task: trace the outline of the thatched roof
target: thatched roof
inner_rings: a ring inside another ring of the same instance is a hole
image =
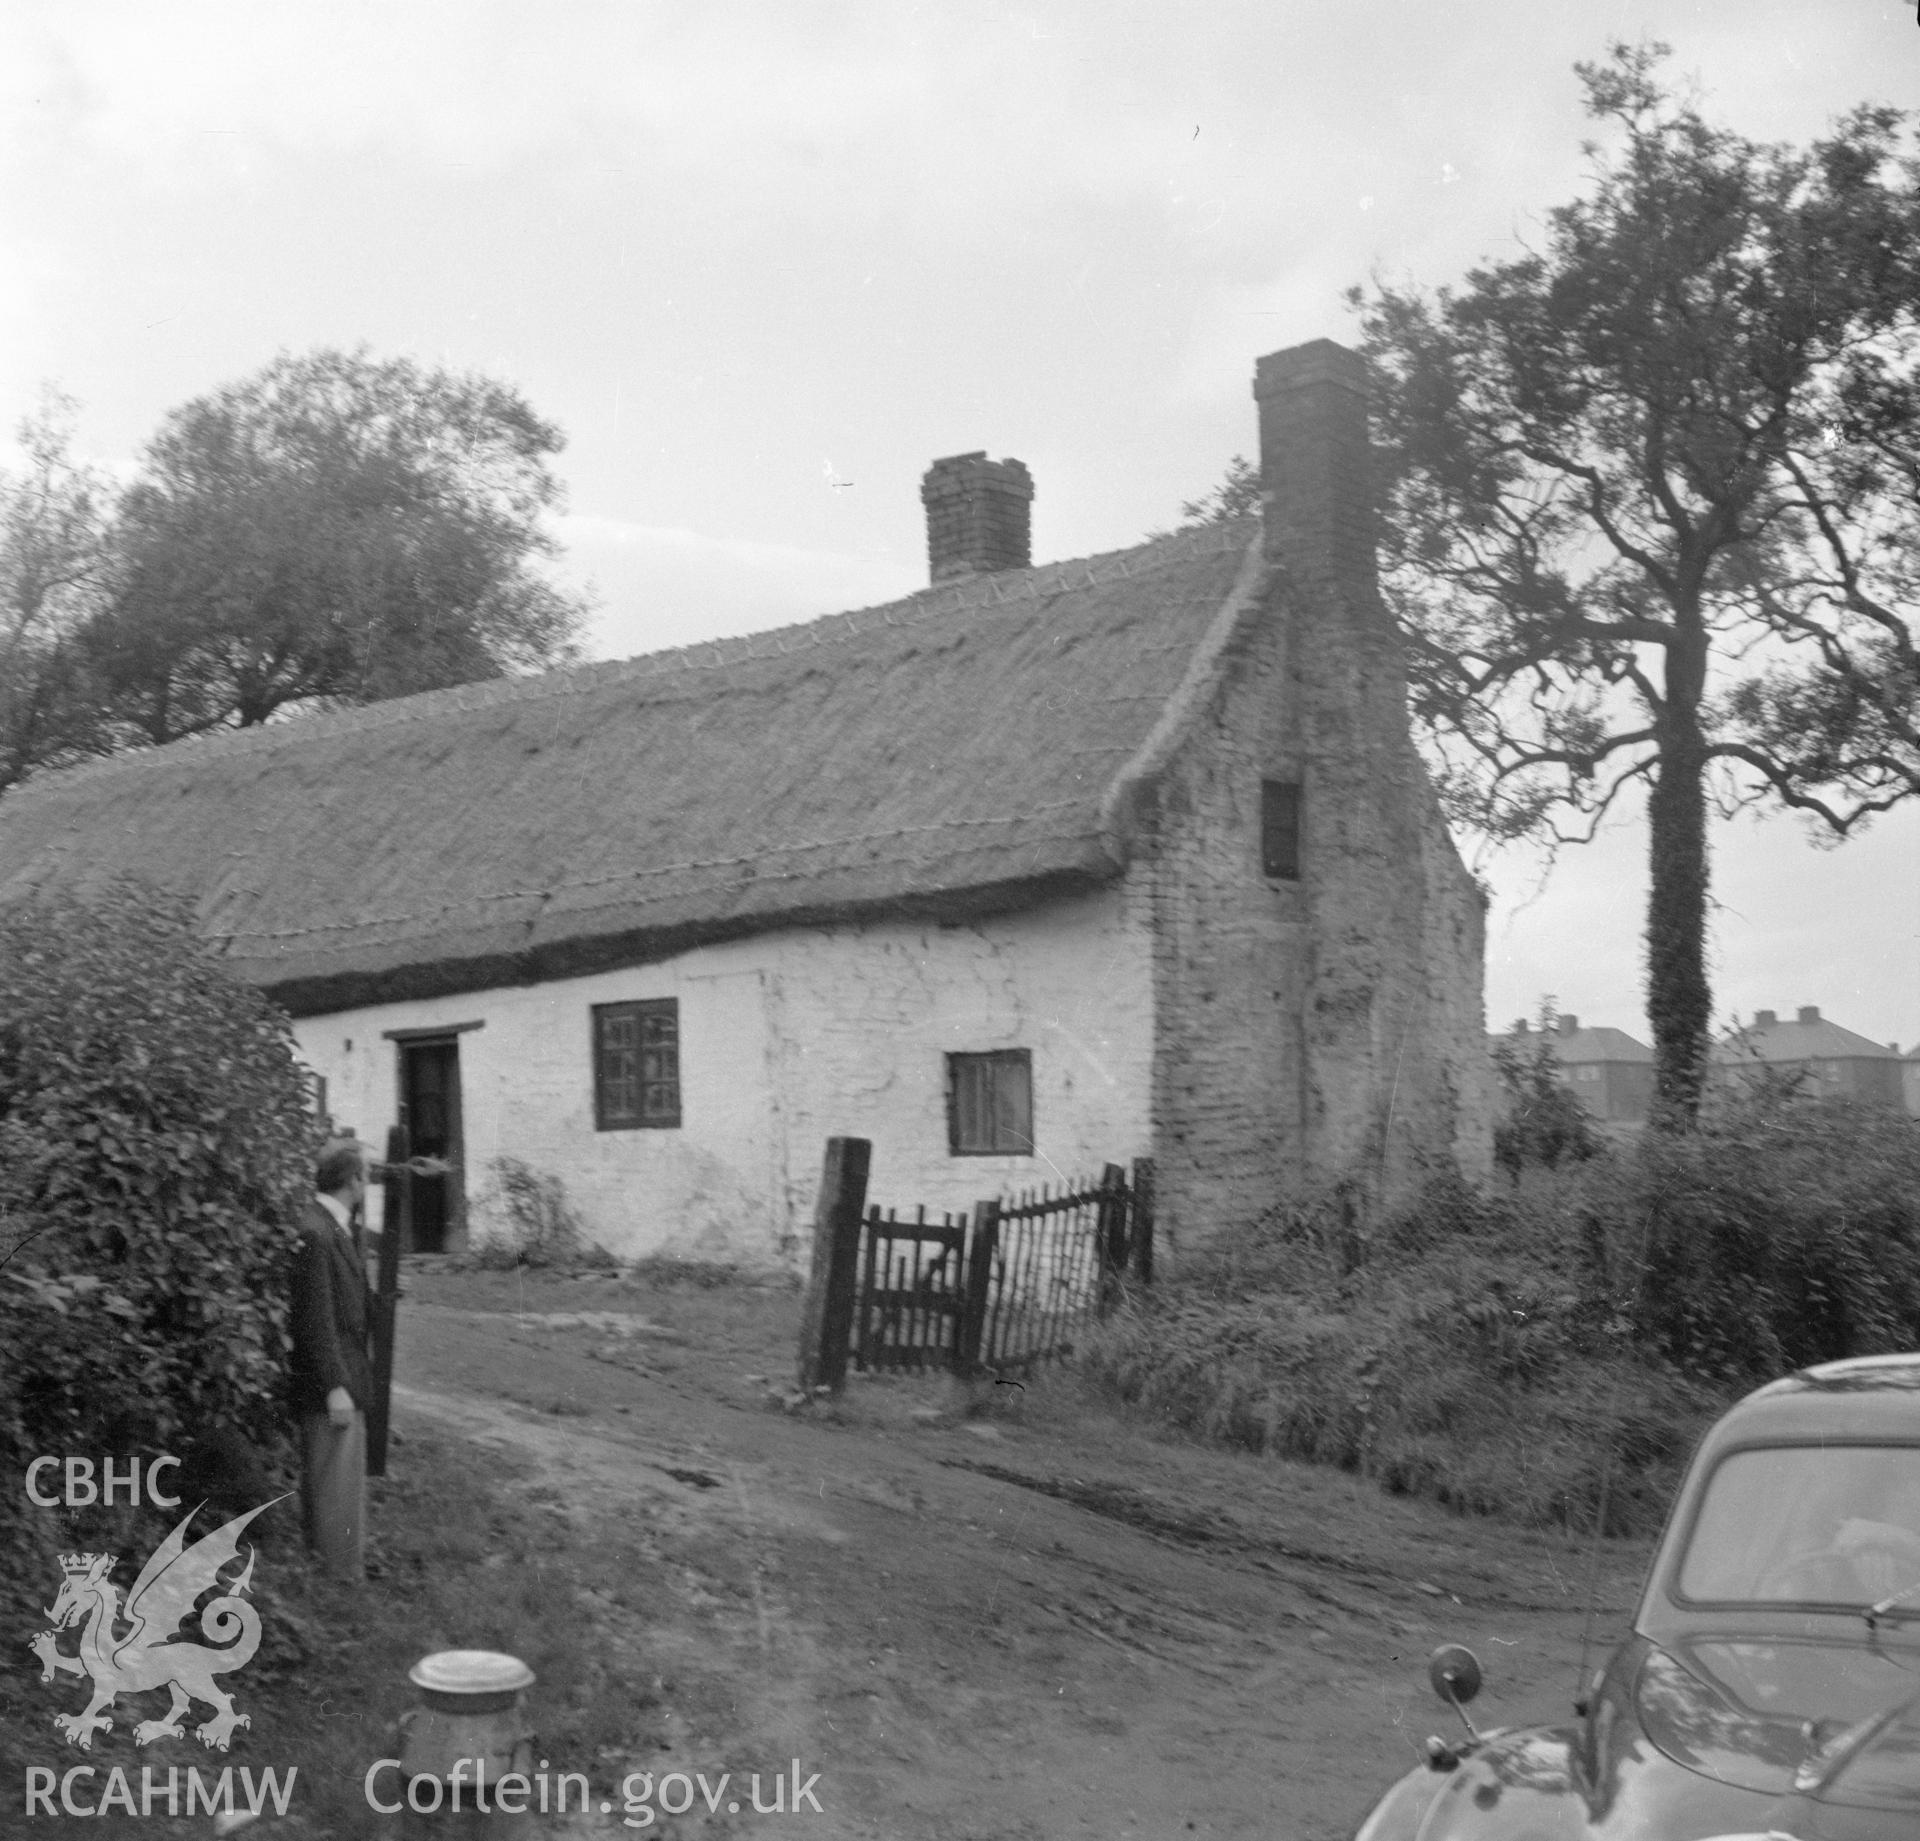
[[[204,932],[240,974],[302,1011],[515,981],[649,958],[768,926],[868,912],[959,913],[1111,878],[1125,861],[1129,787],[1164,753],[1231,634],[1260,594],[1257,523],[1203,528],[1104,557],[976,578],[883,606],[745,638],[434,693],[183,742],[44,776],[0,802],[0,903],[129,875],[196,901]]]

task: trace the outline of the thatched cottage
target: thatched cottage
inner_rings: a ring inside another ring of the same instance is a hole
[[[1322,341],[1262,359],[1257,375],[1266,517],[1200,528],[1087,560],[1028,566],[1026,469],[973,454],[937,463],[925,482],[934,586],[901,602],[742,639],[401,699],[127,754],[31,782],[0,804],[0,901],[129,875],[188,894],[226,964],[284,1004],[332,1115],[377,1140],[398,1116],[460,1165],[420,1238],[453,1242],[498,1206],[496,1158],[559,1177],[592,1236],[613,1250],[774,1262],[795,1249],[831,1133],[872,1139],[876,1199],[938,1208],[1152,1154],[1164,1248],[1188,1247],[1310,1179],[1346,1176],[1379,1195],[1451,1162],[1482,1166],[1490,1116],[1481,1001],[1482,898],[1457,859],[1408,736],[1399,655],[1373,581],[1363,368],[1351,352]]]

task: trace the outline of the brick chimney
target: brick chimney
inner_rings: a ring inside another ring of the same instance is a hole
[[[1360,354],[1324,338],[1264,356],[1257,361],[1254,391],[1258,407],[1268,553],[1301,580],[1332,581],[1372,599],[1377,587],[1367,413],[1368,375]]]
[[[1777,1014],[1772,1010],[1757,1010],[1754,1019],[1754,1028],[1765,1028],[1774,1026],[1777,1022]]]
[[[1579,1027],[1578,1016],[1570,1014],[1562,1014],[1557,1018],[1559,1033],[1564,1036],[1569,1036],[1578,1033]]]
[[[1818,1006],[1803,1006],[1798,1009],[1797,1021],[1801,1024],[1817,1024],[1822,1020]]]
[[[927,518],[930,577],[934,585],[978,574],[1031,566],[1030,509],[1034,486],[1025,464],[1013,458],[990,462],[983,450],[936,460],[922,479],[921,495]]]

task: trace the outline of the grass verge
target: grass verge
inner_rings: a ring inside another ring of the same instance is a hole
[[[586,1773],[596,1802],[615,1795],[620,1760],[642,1743],[662,1689],[643,1669],[634,1635],[641,1607],[667,1589],[663,1568],[644,1551],[588,1535],[521,1462],[489,1449],[483,1466],[460,1440],[414,1431],[392,1455],[389,1477],[372,1483],[375,1576],[359,1589],[339,1586],[319,1575],[301,1546],[291,1502],[264,1517],[251,1595],[261,1614],[261,1649],[227,1684],[252,1725],[235,1733],[229,1752],[209,1751],[188,1734],[136,1748],[133,1723],[165,1713],[165,1691],[123,1697],[112,1709],[116,1724],[84,1754],[59,1738],[51,1719],[85,1705],[85,1684],[65,1675],[46,1685],[24,1643],[41,1628],[61,1573],[52,1552],[69,1538],[123,1538],[116,1578],[126,1585],[166,1524],[97,1525],[92,1537],[70,1526],[42,1541],[0,1588],[7,1640],[0,1670],[0,1795],[24,1834],[49,1823],[20,1816],[27,1767],[96,1769],[73,1792],[82,1803],[98,1802],[115,1766],[124,1771],[137,1807],[145,1766],[164,1787],[169,1767],[195,1768],[209,1785],[230,1765],[243,1807],[244,1771],[298,1772],[277,1836],[345,1837],[396,1831],[396,1821],[373,1816],[362,1786],[374,1760],[397,1756],[396,1719],[415,1697],[406,1670],[423,1655],[449,1648],[497,1649],[523,1658],[538,1676],[527,1697],[529,1722],[552,1769]],[[206,1815],[168,1819],[162,1790],[149,1817],[108,1812],[88,1824],[95,1837],[211,1832]]]

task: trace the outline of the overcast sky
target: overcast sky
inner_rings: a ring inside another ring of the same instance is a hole
[[[1527,234],[1580,184],[1585,122],[1572,66],[1617,36],[1666,38],[1711,115],[1754,137],[1806,140],[1859,100],[1920,107],[1920,32],[1912,0],[1707,0],[1577,6],[1557,0],[1214,0],[1214,4],[642,4],[637,0],[272,0],[11,0],[0,12],[0,419],[16,420],[44,379],[81,399],[84,453],[125,466],[171,407],[291,350],[354,344],[502,376],[567,431],[567,573],[599,594],[593,653],[620,656],[893,598],[925,583],[918,478],[932,457],[982,447],[1033,468],[1037,561],[1129,545],[1256,446],[1249,384],[1257,354],[1319,336],[1353,337],[1342,291],[1373,273],[1438,285]],[[1876,1039],[1920,1039],[1920,814],[1905,814],[1837,853],[1812,850],[1791,820],[1746,821],[1718,831],[1718,1013],[1809,1005]],[[1641,1017],[1642,838],[1631,827],[1555,865],[1494,858],[1487,1008],[1500,1025],[1552,995],[1583,1018],[1646,1033]]]

